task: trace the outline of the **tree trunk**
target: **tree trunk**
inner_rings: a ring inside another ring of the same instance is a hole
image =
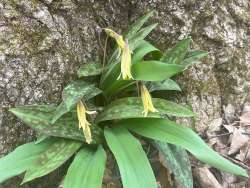
[[[102,58],[105,36],[101,29],[105,27],[110,27],[119,32],[126,30],[134,20],[150,10],[156,10],[156,14],[149,22],[159,22],[157,29],[148,38],[160,49],[167,49],[175,44],[179,40],[187,36],[191,36],[193,40],[192,49],[201,49],[209,51],[209,56],[203,60],[203,63],[193,67],[178,77],[178,81],[183,85],[183,92],[178,97],[180,101],[191,106],[198,115],[194,123],[188,121],[188,125],[195,127],[197,131],[203,132],[213,120],[221,117],[225,106],[231,104],[239,111],[244,103],[250,100],[250,40],[249,36],[250,4],[249,0],[152,0],[148,1],[138,0],[53,0],[0,0],[0,141],[0,156],[3,156],[20,144],[33,140],[35,135],[33,131],[26,127],[8,111],[8,107],[21,105],[53,103],[60,101],[61,92],[66,83],[75,77],[76,70],[81,64],[86,63],[90,60],[98,61]],[[54,188],[59,181],[62,173],[56,173],[30,184],[19,186],[21,178],[16,178],[0,185],[0,188],[30,187],[35,188],[41,187]]]

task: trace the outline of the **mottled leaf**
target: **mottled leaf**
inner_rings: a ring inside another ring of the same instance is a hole
[[[208,52],[207,51],[195,50],[197,51],[192,51],[188,53],[187,57],[180,63],[187,68],[188,67],[194,64],[197,64],[201,62],[198,60],[208,55]]]
[[[187,53],[190,42],[191,42],[191,38],[187,38],[185,39],[184,39],[179,42],[162,57],[161,60],[163,62],[171,64],[180,64],[184,58]]]
[[[156,82],[152,82],[151,85],[150,90],[151,92],[154,91],[166,90],[181,91],[181,89],[179,85],[174,81],[170,79],[167,79],[167,80]]]
[[[105,168],[106,159],[106,155],[105,151],[102,146],[99,146],[97,150],[95,151],[92,150],[87,148],[82,148],[78,153],[69,168],[66,176],[64,182],[64,188],[78,188],[82,187],[95,188],[101,188],[102,186],[102,181]]]
[[[190,162],[186,151],[180,147],[162,142],[158,141],[154,141],[153,144],[158,150],[160,153],[161,157],[161,163],[169,170],[174,174],[174,178],[177,183],[178,186],[179,184],[179,187],[188,188],[193,188],[193,180]]]
[[[64,139],[57,139],[54,143],[50,145],[50,146],[47,150],[40,154],[40,155],[32,164],[31,163],[29,168],[26,172],[23,182],[24,183],[43,176],[48,174],[56,169],[60,166],[67,160],[81,147],[82,143],[77,141]]]
[[[101,114],[97,117],[97,121],[101,121],[117,119],[135,118],[139,117],[143,117],[143,106],[141,98],[135,97],[127,97],[129,98],[124,98],[116,100],[107,106]],[[182,106],[170,101],[164,100],[166,99],[153,98],[153,103],[155,107],[159,112],[151,113],[148,114],[148,117],[159,117],[164,114],[171,115],[179,117],[191,117],[195,115],[192,111]]]
[[[79,69],[77,73],[78,77],[81,77],[94,76],[98,75],[102,73],[102,65],[99,63],[94,63],[90,62],[92,63],[87,63],[85,64],[81,67]]]
[[[137,20],[135,21],[137,22],[133,23],[127,34],[126,33],[125,38],[130,38],[134,36],[141,28],[148,19],[153,15],[155,11],[151,11],[149,12],[145,15],[141,17]]]
[[[12,177],[20,174],[30,167],[30,164],[40,156],[40,154],[47,150],[48,147],[52,144],[54,140],[52,139],[48,139],[38,144],[36,144],[33,142],[22,145],[18,147],[12,152],[6,156],[1,158],[0,161],[0,183]]]
[[[131,68],[134,79],[138,80],[149,81],[162,81],[184,70],[184,67],[179,65],[173,64],[168,64],[157,61],[143,61],[132,65],[132,68]]]
[[[92,98],[101,93],[101,90],[97,88],[92,84],[85,82],[81,80],[76,80],[78,81],[74,81],[65,87],[62,94],[62,100],[63,100],[59,106],[57,108],[54,114],[54,116],[51,122],[54,123],[64,114],[70,111],[82,97],[85,100],[87,100]]]
[[[183,147],[193,154],[198,159],[214,167],[227,172],[237,175],[248,176],[246,171],[240,167],[227,160],[221,156],[207,145],[195,132],[188,128],[166,119],[148,118],[138,118],[136,119],[129,119],[120,121],[117,125],[123,126],[136,133],[149,138]]]
[[[111,129],[107,128],[103,131],[108,145],[114,155],[118,165],[121,176],[122,182],[124,188],[157,188],[156,180],[149,162],[145,153],[139,141],[124,128],[122,127],[114,127]]]
[[[9,109],[13,113],[25,123],[34,129],[41,134],[48,135],[46,136],[51,136],[67,138],[83,141],[85,141],[85,138],[81,130],[78,129],[78,122],[75,111],[71,112],[68,113],[62,116],[58,121],[53,124],[51,124],[51,120],[53,117],[54,111],[57,108],[51,105],[38,105],[36,106],[26,106]],[[98,143],[101,141],[101,129],[94,125],[92,125],[91,128],[93,139],[93,144]]]

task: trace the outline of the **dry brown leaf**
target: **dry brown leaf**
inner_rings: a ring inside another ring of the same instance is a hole
[[[240,117],[240,125],[243,126],[250,126],[250,111],[243,113]]]
[[[194,170],[194,174],[198,181],[200,185],[200,188],[222,188],[222,187],[215,177],[214,176],[207,167],[204,167],[200,168],[195,168]]]
[[[248,143],[249,139],[248,135],[242,134],[246,131],[241,128],[237,129],[238,128],[234,129],[232,136],[231,142],[230,149],[228,153],[229,155],[237,153],[240,149]]]

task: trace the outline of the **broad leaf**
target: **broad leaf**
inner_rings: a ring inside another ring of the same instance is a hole
[[[133,24],[132,25],[128,32],[125,36],[125,38],[130,38],[134,36],[141,28],[148,19],[153,15],[155,11],[151,11],[149,12],[145,15],[141,17]]]
[[[18,147],[12,152],[6,156],[0,159],[0,183],[12,177],[20,174],[30,167],[30,164],[40,156],[40,154],[47,150],[48,147],[52,144],[53,144],[54,139],[48,139],[38,144],[36,144],[33,142],[22,145]]]
[[[66,176],[64,182],[64,188],[78,188],[82,187],[95,188],[101,188],[102,186],[102,181],[105,168],[106,159],[106,155],[105,151],[102,146],[99,146],[97,150],[98,151],[92,151],[91,149],[85,148],[81,149],[76,156],[69,168]]]
[[[135,118],[139,117],[143,117],[143,106],[141,98],[135,97],[127,97],[129,98],[125,98],[119,99],[113,102],[105,108],[103,112],[97,117],[97,121],[101,121],[117,119]],[[158,98],[153,98],[153,103],[155,107],[159,112],[151,113],[148,114],[148,117],[159,117],[164,114],[171,115],[179,117],[191,117],[196,115],[190,110],[184,107],[173,102]]]
[[[227,160],[221,156],[216,152],[209,147],[197,134],[190,129],[182,126],[171,121],[166,119],[162,119],[150,118],[146,119],[139,118],[137,119],[132,119],[124,120],[116,124],[118,125],[127,127],[130,130],[136,133],[141,135],[152,139],[177,145],[182,147],[186,149],[190,152],[196,157],[200,160],[214,167],[227,172],[237,175],[248,176],[246,171],[240,167]]]
[[[179,42],[171,49],[162,57],[161,61],[167,63],[180,64],[184,58],[188,50],[189,45],[191,41],[191,38],[187,38],[185,39],[184,39]]]
[[[81,80],[76,80],[78,81],[74,81],[65,87],[62,94],[62,100],[63,100],[56,110],[53,118],[51,122],[54,123],[64,114],[70,111],[82,97],[85,100],[87,100],[92,98],[101,93],[101,90],[97,88],[92,84],[90,84]]]
[[[29,126],[36,130],[38,133],[43,134],[47,136],[51,136],[67,138],[83,141],[85,141],[85,139],[84,135],[81,130],[78,129],[78,121],[76,116],[76,112],[70,112],[64,115],[57,121],[53,124],[51,124],[51,120],[53,117],[54,112],[56,108],[54,106],[50,105],[39,105],[35,106],[26,106],[15,108],[9,110],[13,113],[20,119]],[[93,144],[101,142],[101,129],[94,125],[92,125],[91,128],[93,139]]]
[[[167,80],[156,82],[152,82],[151,85],[150,90],[151,92],[154,91],[166,90],[181,91],[181,89],[179,85],[174,81],[170,79],[167,79]]]
[[[108,145],[114,155],[119,167],[120,172],[123,185],[124,188],[157,188],[156,180],[153,173],[152,169],[145,153],[139,141],[133,136],[123,127],[113,127],[112,129],[106,128],[104,132],[105,137]]]
[[[148,42],[144,40],[142,40],[137,47],[133,53],[132,58],[132,62],[133,64],[138,62],[142,61],[144,56],[152,52],[156,52],[161,53],[159,49],[158,49]]]
[[[121,91],[134,84],[136,82],[133,80],[118,80],[116,81],[107,88],[105,89],[107,90],[103,91],[103,94],[108,97],[113,96]]]
[[[187,57],[180,63],[187,68],[188,67],[194,64],[197,64],[201,62],[198,60],[208,55],[208,52],[204,51],[196,50],[197,51],[192,51],[188,53]]]
[[[179,186],[177,187],[189,188],[193,188],[193,180],[190,162],[186,151],[180,147],[162,142],[156,141],[152,144],[157,148],[161,155],[161,163],[171,171],[174,175],[175,180]]]
[[[132,65],[132,68],[131,68],[133,76],[136,80],[151,81],[162,81],[174,75],[183,71],[184,69],[184,67],[180,65],[172,64],[168,64],[157,61],[144,61]]]
[[[98,75],[102,73],[102,65],[99,63],[94,63],[90,62],[92,63],[87,63],[85,64],[81,67],[80,68],[77,73],[78,77],[81,77],[94,76]]]
[[[77,141],[64,139],[57,139],[54,143],[50,145],[48,149],[42,153],[40,155],[30,166],[28,170],[26,172],[23,182],[24,183],[43,176],[48,174],[56,169],[60,166],[67,160],[81,147],[82,143]]]

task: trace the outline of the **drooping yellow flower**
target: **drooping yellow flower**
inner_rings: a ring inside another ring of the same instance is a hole
[[[118,53],[118,58],[122,52],[121,59],[121,74],[122,78],[126,80],[133,79],[131,72],[131,51],[129,47],[128,42],[125,42],[122,35],[117,34],[117,33],[110,29],[106,28],[104,29],[107,34],[108,35],[116,40],[116,44],[117,42],[119,52]]]
[[[125,44],[125,42],[122,35],[120,35],[112,30],[107,28],[104,29],[107,35],[115,39],[117,44],[118,44],[118,47],[122,50],[124,48]]]
[[[77,104],[77,113],[79,124],[79,129],[83,128],[82,129],[87,143],[90,144],[92,141],[92,139],[90,127],[91,124],[87,121],[86,114],[93,114],[97,112],[93,111],[87,111],[82,101],[80,100]]]
[[[144,111],[142,112],[145,118],[148,114],[148,112],[158,112],[158,110],[153,106],[152,99],[148,90],[145,85],[141,85],[140,89],[141,93],[142,102],[143,102]]]
[[[126,41],[124,48],[122,52],[121,61],[121,74],[123,79],[126,80],[133,79],[131,72],[131,54],[128,43]]]

